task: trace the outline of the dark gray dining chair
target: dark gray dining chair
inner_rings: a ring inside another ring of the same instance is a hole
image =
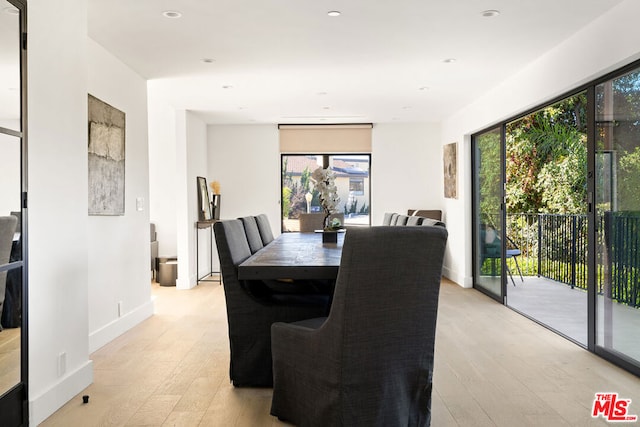
[[[8,264],[10,260],[14,234],[15,233],[18,220],[14,215],[0,217],[0,265]],[[0,272],[0,315],[3,313],[6,285],[7,271]],[[0,330],[2,330],[2,326],[0,324]]]
[[[250,250],[252,254],[263,248],[264,246],[258,227],[255,216],[248,216],[246,217],[239,218],[242,222],[245,232],[247,240]]]
[[[274,381],[271,414],[299,426],[428,426],[430,422],[436,320],[443,259],[448,233],[446,229],[439,227],[380,227],[350,229],[346,234],[333,302],[328,317],[293,323],[275,323],[271,328]]]
[[[255,217],[256,221],[264,246],[265,246],[272,242],[274,239],[273,233],[270,224],[269,220],[266,214],[260,214]]]
[[[219,257],[226,303],[230,349],[230,378],[234,386],[241,387],[248,386],[267,387],[272,385],[272,368],[270,330],[271,324],[275,322],[291,322],[324,315],[327,311],[329,300],[328,296],[304,295],[285,295],[275,292],[260,281],[239,281],[238,276],[238,265],[251,256],[251,252],[246,237],[243,224],[240,220],[227,220],[214,223],[215,239]]]

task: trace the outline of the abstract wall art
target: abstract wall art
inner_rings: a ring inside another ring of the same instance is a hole
[[[89,94],[88,101],[88,208],[89,215],[124,215],[125,208],[125,113],[94,97]]]

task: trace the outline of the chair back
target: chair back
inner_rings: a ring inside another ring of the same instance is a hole
[[[404,226],[407,225],[407,222],[409,218],[409,216],[401,214],[399,214],[396,219],[396,223],[392,225],[400,226]]]
[[[224,283],[230,282],[237,282],[237,266],[252,255],[247,241],[246,236],[242,222],[237,220],[225,220],[214,223],[214,231],[217,249]]]
[[[18,220],[14,215],[0,217],[0,265],[8,263],[10,260],[11,251],[13,242],[13,238],[15,233]]]
[[[384,226],[388,226],[391,225],[391,221],[394,215],[398,215],[391,212],[388,212],[384,214],[382,225]]]
[[[246,217],[239,218],[242,222],[245,231],[246,237],[250,250],[252,254],[263,248],[264,246],[258,227],[255,216],[248,216]]]
[[[381,406],[385,407],[385,391],[393,390],[393,400],[409,405],[398,412],[413,413],[410,405],[418,405],[416,390],[431,390],[437,310],[443,260],[448,233],[446,229],[439,227],[381,227],[349,230],[345,238],[340,268],[330,314],[323,328],[325,333],[332,335],[332,341],[343,345],[336,356],[341,360],[343,376],[341,383],[345,392],[352,387],[362,390],[342,402],[349,406],[343,413],[358,413],[357,406],[372,406],[365,399],[382,399]]]
[[[261,214],[255,217],[256,221],[264,246],[265,246],[272,242],[274,239],[273,233],[267,216],[266,214]]]
[[[0,265],[6,264],[10,262],[14,233],[15,233],[18,220],[14,215],[0,217]],[[0,273],[0,289],[1,293],[0,298],[0,313],[2,313],[3,304],[5,296],[5,287],[7,274],[7,270]]]

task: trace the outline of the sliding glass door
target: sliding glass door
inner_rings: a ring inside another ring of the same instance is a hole
[[[640,365],[640,68],[597,85],[595,89],[596,111],[596,223],[598,227],[597,239],[596,324],[596,344],[600,349],[636,366]]]
[[[640,61],[617,72],[586,85],[578,91],[472,136],[473,196],[473,271],[474,287],[519,312],[640,376]]]
[[[502,145],[502,135],[501,128],[496,128],[475,136],[472,141],[473,151],[473,166],[475,174],[473,197],[474,215],[473,227],[474,239],[474,287],[502,302],[504,283],[502,246],[501,242],[503,217],[502,202],[503,174],[502,170],[503,156],[501,149]]]

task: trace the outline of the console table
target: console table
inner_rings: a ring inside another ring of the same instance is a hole
[[[205,220],[201,221],[196,221],[196,270],[197,282],[203,282],[208,281],[221,283],[221,276],[219,271],[213,271],[213,252],[214,242],[213,225],[219,220]],[[209,272],[199,278],[199,235],[201,229],[209,229],[210,233],[210,249],[209,268]],[[218,274],[218,280],[209,278],[214,274]]]

